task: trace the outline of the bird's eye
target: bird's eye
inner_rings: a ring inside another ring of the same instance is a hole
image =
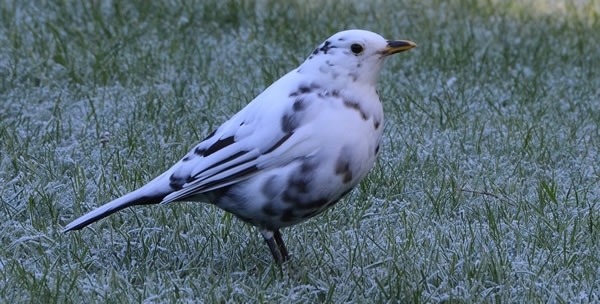
[[[363,46],[359,44],[355,43],[356,44],[352,44],[350,48],[353,54],[357,55],[361,54],[364,50]]]

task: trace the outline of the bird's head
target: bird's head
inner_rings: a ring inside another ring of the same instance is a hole
[[[343,81],[347,80],[353,82],[366,83],[375,85],[382,66],[383,59],[388,56],[396,53],[405,51],[415,47],[416,43],[406,40],[388,40],[375,33],[363,30],[347,30],[335,34],[329,38],[316,48],[299,69],[316,70],[322,73],[327,74],[335,80],[341,79]]]

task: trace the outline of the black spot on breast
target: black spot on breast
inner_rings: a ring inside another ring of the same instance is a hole
[[[189,156],[185,156],[182,160],[182,162],[186,162],[190,160],[191,158],[191,156],[187,155]]]
[[[277,187],[277,178],[279,178],[275,175],[272,175],[265,181],[261,188],[261,193],[269,200],[271,200],[277,196],[281,191],[282,190]]]
[[[278,214],[278,213],[272,204],[266,204],[266,205],[262,207],[261,211],[267,215],[270,216],[274,216]]]
[[[300,167],[300,172],[304,174],[311,173],[316,169],[319,163],[317,159],[314,157],[309,157],[305,158]]]
[[[315,49],[312,54],[315,55],[319,53],[319,48],[315,48]]]
[[[308,186],[310,182],[310,178],[309,180],[306,175],[298,174],[297,175],[293,175],[288,181],[288,188],[291,188],[295,190],[295,192],[300,193],[308,193],[309,191]],[[288,191],[285,192],[288,193]]]
[[[296,217],[294,213],[294,208],[289,208],[284,210],[282,216],[281,214],[280,220],[283,222],[290,222],[296,220]]]
[[[345,106],[351,109],[358,111],[363,119],[363,120],[367,120],[368,118],[368,116],[364,110],[363,110],[358,102],[356,102],[348,100],[344,100],[343,103]]]
[[[349,147],[345,147],[341,149],[341,150],[335,165],[335,174],[342,176],[343,183],[347,183],[352,180],[353,174],[351,167],[351,152]]]
[[[234,135],[226,138],[220,139],[208,148],[204,153],[205,157],[210,155],[234,143],[235,143]]]
[[[296,169],[293,173],[289,175],[287,182],[287,186],[282,196],[282,200],[293,205],[298,206],[305,205],[307,203],[307,198],[309,195],[314,174],[314,170],[318,167],[319,163],[315,157],[308,157],[303,160],[298,169]]]
[[[377,130],[378,129],[380,125],[380,121],[376,120],[374,120],[374,128]]]
[[[380,145],[378,144],[375,149],[375,155],[377,155],[378,154],[380,149]]]

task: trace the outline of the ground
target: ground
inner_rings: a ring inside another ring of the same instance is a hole
[[[30,1],[0,0],[0,301],[8,303],[31,302],[306,302],[600,302],[600,167],[600,5],[599,1],[438,0],[364,1],[246,1],[242,0],[174,1]],[[303,61],[318,44],[335,32],[353,27],[371,30],[390,38],[415,40],[419,47],[388,59],[378,85],[386,113],[385,141],[376,167],[358,188],[330,211],[303,224],[281,231],[294,258],[282,268],[276,266],[257,231],[222,211],[202,203],[186,203],[128,209],[78,232],[62,234],[62,227],[81,214],[145,183],[179,159],[196,143],[274,81]]]

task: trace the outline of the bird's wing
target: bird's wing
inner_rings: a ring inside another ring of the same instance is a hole
[[[280,92],[273,90],[267,90],[255,100],[225,123],[203,141],[194,147],[186,156],[159,178],[163,187],[167,178],[171,189],[170,194],[166,195],[161,203],[167,203],[185,199],[192,196],[227,186],[249,178],[266,169],[287,164],[298,158],[314,153],[320,147],[313,141],[309,139],[315,136],[302,132],[296,132],[302,123],[306,123],[306,117],[299,117],[294,110],[294,104],[297,98],[289,95],[288,91]],[[276,97],[280,100],[269,100]]]

